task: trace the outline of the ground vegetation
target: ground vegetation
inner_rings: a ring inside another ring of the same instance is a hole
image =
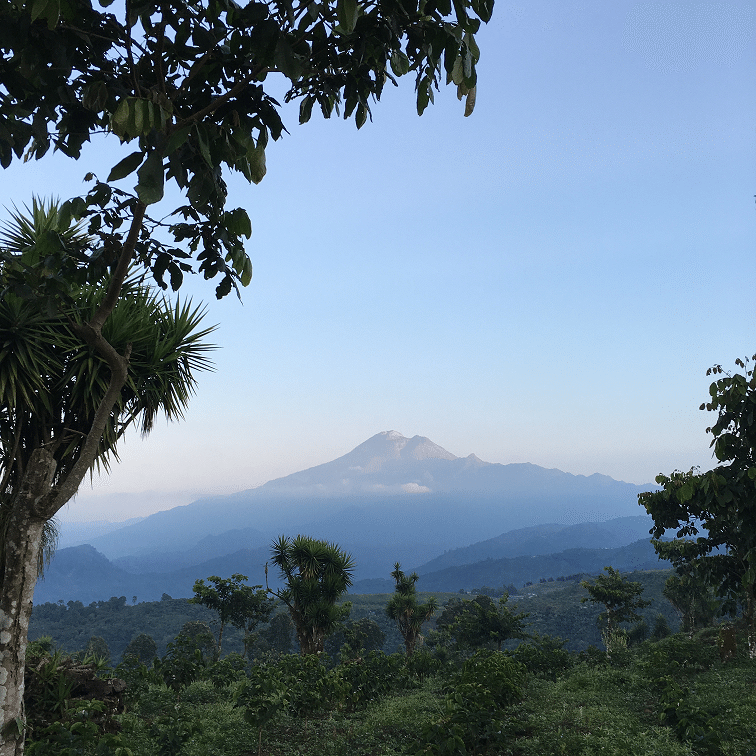
[[[119,753],[137,756],[199,756],[206,753],[287,755],[316,753],[397,756],[456,754],[531,756],[606,754],[610,756],[669,754],[673,756],[748,756],[752,751],[752,712],[756,702],[744,623],[736,623],[737,652],[722,662],[717,647],[718,626],[641,642],[609,657],[596,649],[568,654],[558,639],[538,635],[508,651],[480,650],[452,658],[423,650],[411,656],[371,651],[359,657],[291,654],[258,658],[251,664],[233,652],[219,661],[178,640],[154,664],[141,664],[133,657],[112,670],[86,662],[101,680],[123,681],[125,710],[106,706],[106,695],[88,702],[90,719],[70,691],[63,671],[74,666],[44,638],[34,646],[39,672],[34,684],[33,717],[39,724],[31,734],[30,751],[37,754],[59,754],[63,743],[74,744],[77,754]],[[426,653],[430,657],[421,675],[411,662]]]

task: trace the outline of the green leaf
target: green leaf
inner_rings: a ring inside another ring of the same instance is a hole
[[[357,106],[357,110],[355,116],[355,122],[358,129],[362,127],[365,123],[367,119],[368,115],[368,111],[366,107],[361,103]]]
[[[337,17],[339,24],[344,32],[349,33],[353,32],[356,24],[359,13],[359,8],[357,0],[337,0]]]
[[[395,50],[391,52],[390,65],[393,72],[396,76],[401,76],[407,74],[410,69],[410,62],[407,56],[400,50]]]
[[[140,136],[144,133],[145,121],[147,114],[146,101],[139,99],[133,99],[131,103],[131,107],[133,118],[129,123],[133,123],[133,128],[132,135],[136,136]]]
[[[251,222],[247,213],[243,208],[237,208],[230,212],[224,213],[223,222],[228,231],[238,236],[242,234],[246,238],[250,238],[252,231]]]
[[[48,23],[48,28],[52,29],[57,25],[60,14],[60,0],[34,0],[31,7],[31,17],[32,23],[39,18],[45,19]]]
[[[469,117],[473,113],[475,105],[476,99],[476,86],[472,86],[467,93],[465,105],[464,116]]]
[[[92,82],[86,86],[83,94],[82,103],[84,107],[95,112],[99,112],[103,110],[107,102],[108,93],[106,83],[100,79]]]
[[[173,153],[185,143],[194,125],[190,124],[175,130],[170,136],[165,149],[165,153],[167,156]]]
[[[307,95],[300,104],[299,123],[302,124],[307,123],[310,119],[313,105],[315,100],[312,95]]]
[[[196,126],[195,132],[197,136],[200,152],[208,165],[212,168],[214,167],[210,153],[206,130],[202,124]]]
[[[432,82],[429,76],[426,75],[419,83],[417,89],[417,109],[418,115],[422,115],[429,103],[433,101],[432,86]]]
[[[464,66],[463,57],[461,54],[456,57],[452,68],[451,79],[453,83],[459,86],[464,80]]]
[[[169,266],[169,271],[171,283],[171,287],[173,291],[178,291],[183,283],[183,274],[178,265],[172,262]]]
[[[240,273],[240,282],[244,287],[248,286],[251,280],[253,273],[252,264],[249,258],[247,256],[243,268],[243,269]]]
[[[164,173],[162,157],[160,153],[154,151],[150,153],[138,172],[139,181],[136,188],[137,195],[141,201],[148,205],[156,203],[162,199],[164,191]]]
[[[480,57],[480,50],[475,39],[473,34],[468,32],[464,35],[464,40],[471,52],[475,62],[479,61]]]
[[[266,174],[266,161],[264,148],[258,141],[258,145],[248,153],[248,158],[250,173],[250,180],[257,185],[261,182]]]
[[[130,98],[124,98],[119,103],[111,119],[111,130],[123,139],[127,138],[127,131],[130,112],[129,101]]]
[[[302,62],[295,54],[291,46],[286,38],[282,36],[277,41],[274,59],[276,67],[288,78],[293,82],[298,81],[303,73],[304,67]]]
[[[138,151],[131,154],[122,160],[113,167],[107,179],[108,182],[115,181],[123,178],[137,169],[144,159],[144,153]]]

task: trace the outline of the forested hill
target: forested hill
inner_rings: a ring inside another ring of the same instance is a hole
[[[30,627],[30,639],[51,635],[56,645],[71,653],[84,649],[92,636],[99,636],[106,642],[113,662],[118,662],[123,651],[132,639],[143,632],[149,635],[156,641],[159,655],[164,654],[169,641],[173,640],[186,622],[204,621],[217,631],[217,615],[205,607],[189,603],[186,599],[171,598],[167,593],[161,601],[132,603],[133,597],[122,596],[85,605],[81,602],[47,603],[35,605]],[[579,651],[590,645],[601,645],[600,629],[595,622],[600,609],[592,604],[581,603],[581,597],[588,595],[579,582],[588,575],[575,575],[570,580],[538,583],[531,586],[518,586],[518,594],[511,593],[509,603],[514,610],[528,612],[528,631],[568,638],[568,648]],[[390,594],[351,594],[344,598],[352,603],[351,621],[367,617],[377,622],[386,636],[384,650],[390,654],[402,643],[395,623],[388,619],[385,610]],[[633,572],[627,577],[644,585],[644,597],[653,603],[641,612],[651,628],[657,615],[661,612],[674,630],[680,624],[677,614],[662,594],[664,582],[670,574],[669,570]],[[229,625],[224,632],[224,652],[242,652],[242,640],[240,631]],[[426,592],[422,577],[417,585],[422,589],[421,600],[426,600],[429,595],[435,595],[441,609],[449,601],[473,598],[459,593]],[[425,632],[434,627],[434,620],[425,626]],[[487,592],[482,586],[473,591]],[[270,630],[262,628],[263,637]],[[492,593],[501,593],[502,587]]]
[[[270,548],[246,549],[176,571],[135,574],[115,566],[90,545],[59,550],[35,591],[35,603],[80,601],[86,604],[116,596],[137,597],[138,601],[156,601],[165,593],[175,597],[191,597],[195,580],[213,575],[228,576],[234,573],[247,575],[251,584],[265,584],[265,564],[270,556]],[[608,563],[622,570],[663,568],[647,538],[629,545],[613,549],[569,549],[555,554],[535,555],[496,559],[489,558],[472,564],[454,566],[435,571],[419,568],[423,590],[450,592],[469,590],[483,585],[496,586],[562,578],[577,573],[599,573]],[[355,581],[353,591],[357,593],[387,593],[393,590],[393,582],[389,579]],[[277,586],[277,576],[271,571],[269,578],[271,586]],[[358,561],[361,555],[358,551],[354,556]]]

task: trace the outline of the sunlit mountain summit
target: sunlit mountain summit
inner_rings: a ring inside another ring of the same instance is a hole
[[[452,464],[455,470],[466,468],[465,461],[444,449],[427,438],[419,435],[408,438],[395,430],[378,433],[346,454],[332,461],[269,482],[261,487],[261,491],[294,494],[340,495],[357,493],[366,494],[393,493],[417,493],[446,490]]]

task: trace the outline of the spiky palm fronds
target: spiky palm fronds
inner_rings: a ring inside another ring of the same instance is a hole
[[[72,224],[70,217],[66,217],[60,212],[58,203],[54,200],[44,201],[35,196],[32,200],[32,207],[26,207],[24,213],[16,208],[10,213],[10,219],[0,225],[0,247],[14,255],[21,257],[30,265],[37,263],[51,248],[79,249],[90,244],[91,240],[83,230],[84,223]]]
[[[6,289],[0,299],[0,517],[2,521],[34,450],[44,446],[53,454],[57,464],[53,486],[64,479],[78,459],[94,417],[110,383],[110,369],[101,355],[76,337],[71,324],[86,323],[98,307],[108,281],[97,285],[73,285],[56,309],[42,308],[32,296],[26,298]],[[196,372],[212,368],[208,354],[214,347],[205,341],[215,327],[202,328],[205,311],[187,302],[170,303],[134,278],[124,284],[120,299],[102,329],[102,335],[121,355],[130,350],[128,377],[99,442],[94,464],[107,469],[111,459],[117,459],[117,442],[127,427],[133,425],[148,434],[161,412],[169,419],[180,418],[196,386]],[[41,254],[46,243],[81,246],[89,242],[86,236],[59,213],[54,204],[46,205],[35,199],[28,216],[16,212],[0,233],[0,284],[10,269],[25,270],[28,264],[45,265]],[[46,543],[55,544],[54,526],[49,526]]]
[[[300,535],[293,539],[282,536],[272,544],[272,561],[279,569],[286,584],[283,589],[274,594],[288,606],[297,634],[303,654],[322,651],[324,638],[331,632],[342,617],[342,610],[335,604],[352,583],[354,564],[353,557],[335,544]]]
[[[43,578],[46,567],[48,567],[56,551],[59,538],[59,528],[56,519],[51,519],[45,522],[42,534],[42,541],[38,556],[37,568],[38,578]]]
[[[419,578],[417,572],[406,576],[401,569],[400,563],[397,562],[391,574],[395,581],[395,592],[387,604],[386,613],[389,618],[397,622],[397,626],[405,641],[406,650],[408,655],[412,654],[423,625],[437,611],[437,601],[433,596],[424,604],[419,603],[416,591],[416,583]]]

